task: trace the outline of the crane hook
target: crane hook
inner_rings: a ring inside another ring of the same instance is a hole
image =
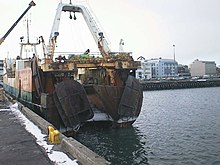
[[[76,20],[77,19],[75,15],[75,11],[74,13],[74,20]]]
[[[69,18],[72,19],[72,16],[70,11],[70,15]]]

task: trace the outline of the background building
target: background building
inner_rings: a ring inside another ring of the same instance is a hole
[[[216,73],[216,63],[213,61],[199,61],[198,59],[196,60],[191,64],[190,65],[190,72],[192,77],[198,77],[206,75],[215,75]]]
[[[164,59],[161,58],[157,59],[152,59],[147,61],[151,64],[152,70],[152,78],[163,78],[174,77],[178,76],[178,63],[172,59]]]
[[[190,77],[191,76],[190,71],[188,66],[186,65],[179,64],[178,67],[178,76],[181,77]]]
[[[216,74],[219,78],[220,74],[220,67],[219,65],[216,69]]]
[[[148,79],[155,78],[157,79],[162,78],[177,77],[178,75],[178,63],[172,59],[167,59],[157,58],[155,59],[145,60],[141,62],[142,67],[140,68],[142,69],[138,69],[136,73],[138,79]]]
[[[142,61],[141,62],[141,68],[137,69],[136,72],[136,78],[142,80],[147,80],[152,78],[152,73],[151,75],[152,71],[151,64],[144,60]]]

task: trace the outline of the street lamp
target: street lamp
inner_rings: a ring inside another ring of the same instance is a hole
[[[173,49],[174,57],[174,62],[175,60],[175,45],[173,45]]]

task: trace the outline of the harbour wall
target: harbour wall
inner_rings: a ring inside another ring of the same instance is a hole
[[[220,81],[219,79],[217,80],[201,79],[199,80],[190,80],[174,81],[168,80],[170,81],[149,81],[141,82],[144,91],[157,90],[161,90],[176,89],[193,88],[213,87],[220,87]]]

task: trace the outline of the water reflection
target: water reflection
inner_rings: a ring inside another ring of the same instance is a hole
[[[147,165],[148,163],[148,159],[147,159],[149,147],[146,147],[146,138],[141,131],[134,127],[129,127],[131,128],[121,129],[98,129],[92,128],[85,130],[75,137],[76,139],[101,156],[103,156],[106,160],[110,161],[113,165],[138,165],[142,164]]]

